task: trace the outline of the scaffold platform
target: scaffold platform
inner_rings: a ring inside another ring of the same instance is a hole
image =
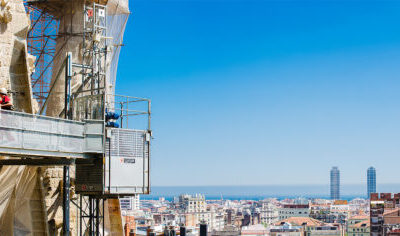
[[[7,156],[34,157],[82,158],[88,158],[96,154],[102,154],[104,151],[104,120],[86,120],[82,122],[44,116],[12,111],[0,110],[0,154]]]
[[[88,195],[123,195],[146,194],[150,193],[150,147],[151,131],[106,127],[104,120],[94,120],[90,119],[81,121],[63,119],[12,111],[0,110],[0,156],[11,156],[16,158],[0,160],[0,165],[67,165],[76,164],[76,192]],[[138,114],[137,110],[133,115]]]

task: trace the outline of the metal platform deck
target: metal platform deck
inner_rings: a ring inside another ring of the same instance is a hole
[[[87,158],[96,154],[100,154],[104,152],[104,121],[100,120],[88,120],[81,122],[24,113],[12,111],[0,110],[0,154],[8,156],[33,157],[49,157],[72,158]]]

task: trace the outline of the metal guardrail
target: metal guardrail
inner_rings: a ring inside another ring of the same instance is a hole
[[[85,158],[94,153],[103,153],[104,149],[104,122],[100,120],[89,120],[82,122],[18,112],[4,110],[0,110],[0,154],[5,155],[48,157]]]

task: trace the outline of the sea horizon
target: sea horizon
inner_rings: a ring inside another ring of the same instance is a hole
[[[302,198],[313,199],[317,198],[328,199],[330,198],[330,185],[315,184],[313,185],[255,185],[233,186],[226,185],[204,186],[152,186],[150,195],[142,195],[141,198],[147,200],[155,200],[161,197],[170,200],[182,194],[204,194],[207,200],[229,199],[230,200],[260,200],[268,198],[275,198],[279,199],[292,198]],[[351,200],[357,198],[364,198],[368,197],[366,193],[367,189],[366,184],[343,184],[341,187],[341,199],[346,200]],[[400,184],[377,184],[377,192],[384,192],[395,193],[400,192]]]

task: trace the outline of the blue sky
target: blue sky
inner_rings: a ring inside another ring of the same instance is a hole
[[[362,183],[366,181],[366,170],[371,165],[377,168],[377,183],[396,183],[400,177],[400,57],[400,1],[327,1],[195,0],[135,0],[130,2],[132,14],[128,23],[118,70],[117,93],[151,98],[153,106],[153,122],[152,185],[220,185],[325,184],[329,183],[329,170],[334,164],[340,167],[343,183]]]

